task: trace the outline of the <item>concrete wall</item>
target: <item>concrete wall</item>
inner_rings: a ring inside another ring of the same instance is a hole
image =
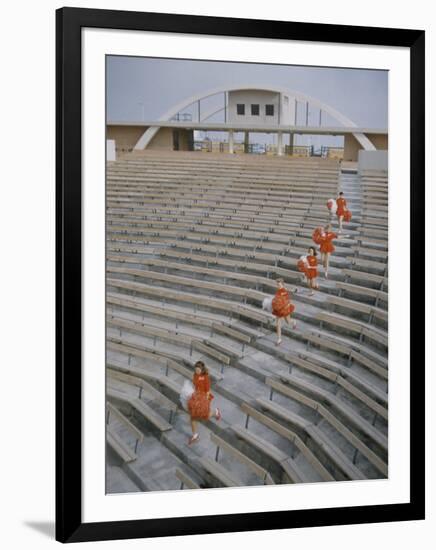
[[[160,129],[153,138],[147,148],[151,150],[174,150],[174,132],[178,132],[179,150],[189,150],[193,139],[193,131],[179,128],[175,129],[171,128],[160,128]]]
[[[357,161],[359,153],[362,149],[362,147],[360,144],[352,134],[346,134],[344,137],[344,161]],[[377,150],[381,150],[388,151],[388,134],[365,134],[371,142],[375,146]]]
[[[160,128],[159,130],[152,139],[147,148],[147,149],[162,150],[162,149],[167,150],[173,150],[173,130],[170,128]]]
[[[107,125],[107,140],[113,140],[115,143],[115,148],[117,152],[126,152],[131,151],[147,128],[146,126],[111,125]],[[183,129],[161,128],[156,134],[150,143],[147,149],[168,150],[173,150],[173,131],[178,131],[179,135],[179,150],[189,150],[190,146],[193,140],[193,131]]]
[[[294,125],[295,121],[296,102],[295,97],[291,97],[286,94],[281,94],[281,114],[280,123],[284,125]]]
[[[116,150],[119,152],[126,152],[132,150],[139,139],[146,129],[146,127],[130,126],[118,125],[107,125],[107,139],[115,141]]]
[[[180,149],[178,150],[182,150],[186,151],[191,150],[192,145],[194,138],[194,134],[193,130],[186,130],[182,129],[184,130],[180,130],[180,138],[179,136]]]
[[[384,150],[370,151],[360,150],[358,156],[358,168],[359,172],[369,170],[388,170],[388,150],[382,151]]]
[[[106,145],[106,157],[107,161],[116,161],[116,157],[115,140],[107,140]]]
[[[360,144],[352,134],[346,134],[344,137],[344,154],[343,161],[357,161],[358,157],[358,152],[363,148]]]
[[[366,135],[376,148],[378,150],[388,150],[388,134],[366,134]]]

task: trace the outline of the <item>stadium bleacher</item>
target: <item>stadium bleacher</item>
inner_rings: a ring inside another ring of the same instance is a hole
[[[107,486],[109,492],[168,490],[381,478],[388,476],[388,289],[387,172],[376,171],[359,173],[334,160],[315,158],[284,158],[249,155],[206,155],[149,151],[128,155],[107,165],[107,441],[108,447]],[[341,188],[354,215],[336,243],[327,280],[320,268],[319,291],[310,297],[296,262],[312,243],[312,230],[328,221],[327,198],[335,198]],[[194,363],[201,358],[211,370],[212,390],[223,417],[220,423],[213,419],[199,426],[200,441],[188,447],[190,432],[189,416],[180,404],[179,395],[184,381],[192,376]],[[294,292],[296,330],[284,325],[282,346],[275,346],[274,317],[262,309],[263,299],[275,293],[277,276]]]

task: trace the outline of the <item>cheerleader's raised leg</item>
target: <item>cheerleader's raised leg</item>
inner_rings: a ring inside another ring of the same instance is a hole
[[[329,261],[330,253],[325,253],[324,256],[324,274],[325,278],[329,278],[328,277]]]
[[[293,329],[297,328],[296,327],[296,321],[295,319],[291,319],[291,317],[289,314],[286,318],[285,316],[285,320],[287,324],[292,326]]]

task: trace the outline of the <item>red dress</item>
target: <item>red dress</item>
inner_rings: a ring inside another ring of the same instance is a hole
[[[287,317],[289,315],[294,311],[295,307],[294,305],[290,303],[290,299],[288,291],[284,288],[277,289],[277,291],[272,301],[272,312],[274,316],[281,318]]]
[[[331,241],[336,238],[337,238],[337,234],[332,232],[326,232],[324,236],[320,246],[320,249],[321,253],[330,253],[334,252],[335,248]]]
[[[309,267],[306,271],[306,275],[308,279],[313,279],[317,277],[318,273],[317,268],[318,262],[316,257],[312,255],[308,255],[307,257],[307,261],[309,265]]]
[[[210,392],[210,380],[208,374],[197,374],[195,373],[193,377],[193,383],[195,390],[188,402],[188,409],[192,419],[199,420],[205,420],[209,419],[210,413],[210,402],[214,397]]]
[[[343,198],[337,198],[336,201],[337,205],[337,209],[336,213],[338,217],[343,216],[344,216],[346,207],[347,205],[346,200]]]

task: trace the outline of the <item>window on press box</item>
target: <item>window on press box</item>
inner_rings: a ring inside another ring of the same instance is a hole
[[[265,107],[265,115],[268,116],[274,116],[274,105],[272,104],[266,104]]]
[[[245,115],[245,104],[237,104],[237,115]]]

